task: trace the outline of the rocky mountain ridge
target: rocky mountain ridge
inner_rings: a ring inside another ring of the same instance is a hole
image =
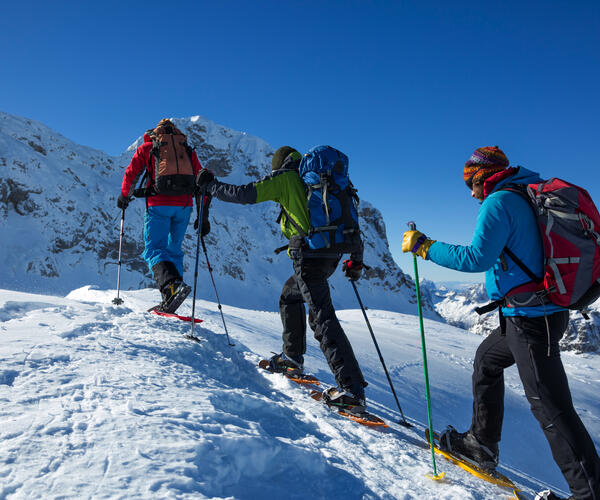
[[[479,316],[475,311],[477,307],[487,304],[489,300],[483,283],[478,283],[456,289],[436,285],[432,282],[426,280],[421,286],[428,298],[434,305],[435,309],[446,322],[454,326],[468,330],[479,335],[487,335],[498,326],[498,316],[496,311]],[[576,352],[596,352],[600,350],[600,300],[590,307],[588,314],[591,319],[587,320],[577,311],[571,311],[568,329],[561,341],[561,349]]]
[[[84,285],[92,284],[102,288],[115,288],[118,255],[120,210],[115,206],[124,170],[142,139],[141,135],[123,154],[116,157],[73,142],[36,121],[0,112],[0,221],[4,243],[0,251],[4,269],[0,276],[0,288],[43,293],[64,293]],[[273,203],[245,206],[224,203],[214,200],[211,209],[212,232],[205,239],[223,302],[256,309],[276,310],[280,288],[292,272],[286,254],[276,256],[272,251],[285,243],[276,222],[278,207]],[[236,184],[252,182],[269,173],[273,148],[261,139],[218,125],[203,117],[172,119],[188,137],[202,164],[226,182]],[[414,281],[395,264],[389,249],[382,214],[367,201],[361,200],[359,213],[365,246],[365,259],[371,266],[359,284],[363,300],[369,307],[401,312],[414,312],[416,308]],[[153,286],[153,281],[142,257],[144,202],[136,199],[126,211],[123,247],[121,287],[135,289]],[[331,280],[332,294],[336,307],[353,308],[358,306],[352,290],[339,269]],[[196,238],[192,228],[193,216],[184,242],[186,281],[192,281]],[[205,258],[200,255],[199,297],[213,300],[213,294],[207,275]],[[439,318],[432,305],[426,301],[425,308],[427,316]]]

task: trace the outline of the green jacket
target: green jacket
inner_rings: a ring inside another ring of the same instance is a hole
[[[280,224],[283,234],[289,239],[293,236],[301,234],[287,218],[286,213],[307,234],[310,227],[306,193],[304,184],[300,178],[298,172],[291,170],[278,170],[256,182],[239,186],[223,183],[214,179],[207,187],[207,192],[221,201],[244,204],[253,204],[268,201],[273,201],[279,203],[285,212],[281,217]]]

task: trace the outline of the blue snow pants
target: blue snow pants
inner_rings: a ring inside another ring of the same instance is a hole
[[[149,206],[145,216],[144,235],[145,249],[142,255],[151,270],[157,263],[167,261],[173,263],[182,277],[183,275],[183,261],[184,255],[182,246],[193,207],[173,206]]]

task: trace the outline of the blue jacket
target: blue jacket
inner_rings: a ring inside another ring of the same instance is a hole
[[[541,276],[543,272],[543,251],[541,237],[533,211],[526,201],[517,193],[501,190],[502,186],[511,183],[525,184],[536,183],[542,180],[537,174],[520,166],[515,174],[499,182],[483,201],[478,215],[474,234],[470,245],[466,246],[453,245],[436,241],[430,248],[426,258],[439,265],[464,272],[485,272],[486,290],[491,301],[501,299],[508,291],[531,280],[509,256],[503,255],[508,270],[503,270],[500,254],[506,246],[537,276]],[[544,306],[518,307],[503,307],[502,312],[507,316],[520,316],[537,317],[563,310],[560,306],[549,304]]]

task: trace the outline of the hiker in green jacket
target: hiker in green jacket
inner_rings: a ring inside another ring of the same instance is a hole
[[[283,146],[276,151],[272,159],[272,173],[259,181],[240,186],[219,182],[209,171],[203,170],[198,177],[198,187],[206,187],[206,192],[221,201],[244,204],[251,204],[272,201],[279,203],[282,209],[280,224],[283,234],[289,239],[288,254],[292,261],[294,272],[283,287],[279,303],[280,313],[283,325],[283,351],[270,359],[271,371],[293,374],[303,372],[303,357],[306,351],[306,314],[304,304],[309,306],[309,323],[339,386],[328,391],[327,397],[334,404],[343,408],[347,411],[359,413],[365,410],[364,388],[366,384],[349,341],[336,316],[331,300],[328,279],[334,272],[341,258],[340,253],[309,250],[301,233],[309,233],[310,223],[305,186],[297,172],[302,156],[298,151],[288,146]],[[350,259],[344,262],[344,273],[351,279],[359,279],[362,269],[362,242],[360,242],[360,250],[351,254]]]

